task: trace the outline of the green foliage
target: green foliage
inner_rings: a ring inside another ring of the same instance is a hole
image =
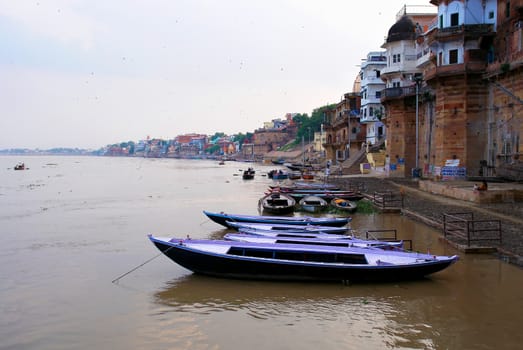
[[[216,154],[216,153],[220,154],[221,152],[221,147],[217,144],[211,146],[207,148],[206,148],[204,152],[210,154]]]
[[[238,142],[240,146],[240,150],[241,150],[243,143],[248,142],[246,143],[251,143],[254,134],[250,132],[248,132],[244,135],[243,133],[239,133],[233,136],[232,139],[233,142]]]
[[[217,132],[209,138],[211,139],[209,140],[214,141],[225,136],[226,136],[226,134],[222,132]]]
[[[362,199],[364,200],[359,200],[357,203],[357,211],[358,213],[367,214],[373,214],[377,212],[377,211],[373,204],[368,200]]]
[[[333,109],[336,105],[332,104],[328,105],[314,109],[310,118],[307,114],[298,114],[292,119],[296,122],[300,124],[299,125],[295,142],[298,144],[301,143],[302,137],[307,143],[309,140],[313,141],[314,137],[314,133],[321,130],[321,125],[325,123],[325,119],[326,111]]]

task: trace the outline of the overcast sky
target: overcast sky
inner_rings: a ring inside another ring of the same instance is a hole
[[[389,29],[395,22],[395,16],[403,5],[430,5],[429,1],[367,0],[363,2],[344,0],[213,0],[0,0],[0,149],[22,147],[30,148],[73,147],[96,149],[111,143],[155,137],[169,139],[183,133],[252,132],[266,122],[292,112],[312,114],[312,109],[339,101],[345,92],[350,92],[362,58],[370,51],[380,50]]]

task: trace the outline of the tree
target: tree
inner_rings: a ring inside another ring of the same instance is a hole
[[[321,130],[321,126],[325,121],[325,113],[330,110],[336,106],[335,104],[325,105],[325,106],[314,109],[310,117],[306,114],[298,114],[292,119],[296,122],[300,121],[295,142],[297,143],[301,142],[302,138],[308,141],[310,136],[310,138],[312,141],[314,132],[317,132]]]

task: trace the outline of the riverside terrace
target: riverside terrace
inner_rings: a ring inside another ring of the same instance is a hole
[[[394,191],[398,193],[402,192],[404,195],[401,213],[437,229],[441,230],[442,238],[459,248],[463,248],[462,242],[452,236],[443,238],[443,217],[445,213],[471,212],[476,220],[501,220],[502,242],[489,242],[485,241],[474,243],[476,250],[467,250],[473,252],[477,252],[481,250],[485,252],[494,252],[501,258],[511,263],[523,267],[523,204],[523,183],[489,183],[489,190],[484,193],[478,193],[473,190],[475,181],[443,181],[439,182],[404,178],[390,178],[371,173],[367,175],[355,176],[333,176],[328,180],[336,183],[343,188],[348,188],[356,184],[365,188],[364,193],[370,198],[374,192]]]

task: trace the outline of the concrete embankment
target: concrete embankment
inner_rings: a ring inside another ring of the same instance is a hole
[[[363,176],[359,177],[333,177],[328,181],[337,183],[342,187],[347,189],[356,185],[364,188],[364,193],[370,196],[377,192],[391,191],[403,195],[403,206],[400,213],[440,230],[443,239],[443,213],[471,212],[476,220],[499,220],[501,223],[502,241],[477,241],[471,246],[458,237],[446,236],[447,242],[468,253],[488,252],[496,254],[502,259],[519,266],[523,267],[523,207],[519,201],[504,201],[492,203],[485,203],[456,199],[444,195],[427,192],[420,189],[419,182],[412,179]],[[468,188],[472,191],[473,183],[467,184],[459,183],[454,185],[464,188]],[[523,185],[513,184],[517,187]]]

